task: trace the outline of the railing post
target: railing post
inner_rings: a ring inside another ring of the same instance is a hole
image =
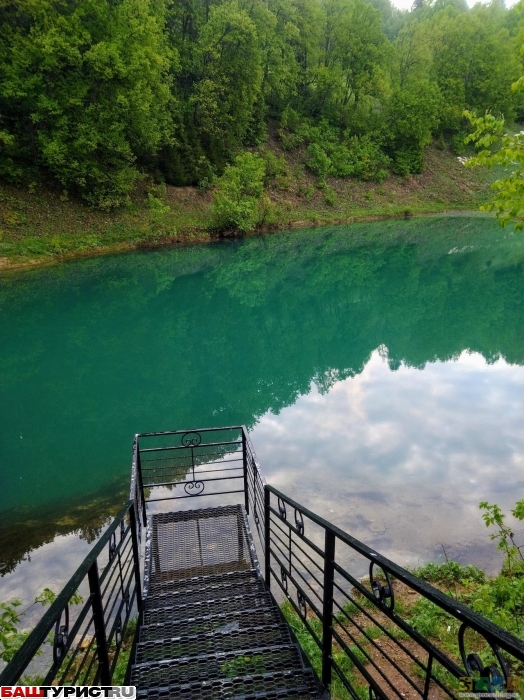
[[[248,474],[247,447],[247,443],[245,431],[244,427],[242,427],[242,441],[243,463],[244,495],[245,493],[245,506],[246,512],[249,516],[250,511],[249,506]],[[253,493],[255,486],[253,483]]]
[[[140,490],[142,506],[143,525],[146,527],[147,521],[146,505],[145,500],[143,482],[142,477],[141,462],[139,444],[138,437],[136,443],[137,454],[137,458],[136,463],[137,471],[138,487]]]
[[[322,645],[322,683],[328,690],[331,683],[332,673],[332,627],[333,605],[334,583],[335,539],[335,534],[327,528],[325,532],[324,585],[323,616]]]
[[[88,576],[90,592],[92,601],[92,608],[98,659],[99,665],[99,676],[101,685],[111,685],[111,677],[108,652],[108,647],[106,633],[102,598],[98,571],[97,560],[95,560],[88,570]]]
[[[265,563],[265,581],[268,589],[270,588],[271,569],[270,566],[270,492],[266,484],[264,487],[264,541],[265,549],[264,553]]]
[[[142,595],[140,571],[139,549],[138,545],[137,528],[137,522],[135,508],[135,502],[132,502],[130,509],[130,523],[132,543],[133,557],[135,572],[136,598],[138,613],[140,613],[142,606]]]

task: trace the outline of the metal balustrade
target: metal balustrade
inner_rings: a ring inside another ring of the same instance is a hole
[[[300,618],[321,652],[322,658],[322,683],[328,688],[336,676],[352,698],[359,699],[358,688],[369,686],[370,698],[402,698],[405,694],[401,688],[408,688],[420,698],[443,697],[455,698],[459,692],[474,687],[469,680],[487,679],[482,690],[493,691],[512,688],[512,678],[522,675],[524,656],[524,642],[383,556],[271,486],[265,486],[265,526],[266,532],[265,579],[268,586],[275,583]],[[398,608],[395,595],[403,587],[403,593],[414,593],[438,608],[449,619],[448,632],[455,635],[459,658],[453,658],[437,641],[424,638]],[[354,567],[362,569],[362,562],[366,563],[369,574],[364,578],[351,573],[351,560]],[[477,652],[481,649],[491,649],[491,663],[484,663]],[[342,662],[346,656],[352,671],[344,671],[340,660],[335,661],[335,650]]]
[[[134,501],[128,501],[60,593],[14,657],[0,675],[0,685],[14,685],[18,683],[33,685],[107,685],[111,683],[126,630],[132,616],[141,608],[142,602],[139,548],[139,534]],[[81,603],[74,604],[79,595],[84,599]]]
[[[127,626],[133,616],[139,620],[126,676],[143,697],[232,698],[327,698],[334,686],[353,699],[418,697],[427,700],[458,697],[461,690],[474,690],[480,676],[484,681],[483,691],[512,690],[512,679],[524,669],[524,642],[362,543],[265,482],[245,425],[229,427],[141,434],[134,439],[130,499],[0,676],[1,685],[23,682],[23,674],[36,663],[43,684],[111,684]],[[456,654],[438,639],[424,637],[412,621],[405,600],[411,594],[435,609],[448,623],[448,642],[453,636]],[[320,661],[318,678],[274,600],[287,600],[310,636]],[[218,499],[242,493],[241,504],[209,508],[183,509],[148,515],[148,504],[214,496]],[[144,572],[140,572],[140,546],[143,525],[146,529]],[[86,595],[84,604],[69,605],[77,589]],[[258,552],[251,534],[248,517],[259,542]]]

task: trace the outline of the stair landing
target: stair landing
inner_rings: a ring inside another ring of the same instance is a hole
[[[136,686],[139,698],[194,700],[255,700],[316,700],[324,697],[314,674],[291,633],[262,577],[243,505],[230,506],[160,514],[149,517],[146,537],[146,552],[143,607],[139,623],[138,638],[132,659],[130,684]]]

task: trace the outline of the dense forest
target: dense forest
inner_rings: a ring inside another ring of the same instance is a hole
[[[508,10],[500,0],[468,9],[465,0],[417,0],[410,12],[397,9],[387,0],[0,0],[0,179],[32,187],[43,181],[56,183],[64,190],[96,206],[109,208],[124,204],[138,179],[146,173],[157,182],[208,187],[234,158],[250,182],[260,182],[259,159],[242,153],[258,149],[266,168],[279,169],[274,156],[263,147],[269,137],[279,139],[281,147],[296,153],[321,182],[329,175],[381,181],[390,171],[404,176],[424,170],[424,150],[433,138],[460,153],[468,127],[462,112],[467,109],[482,114],[488,109],[510,121],[523,118],[522,95],[510,89],[523,72],[524,1]]]

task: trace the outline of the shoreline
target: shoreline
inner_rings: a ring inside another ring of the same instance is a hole
[[[161,248],[213,243],[226,240],[237,239],[296,229],[317,228],[392,220],[408,219],[439,215],[447,216],[464,215],[494,218],[494,215],[482,212],[477,208],[466,207],[450,209],[431,208],[415,212],[406,208],[403,212],[348,216],[326,219],[289,221],[260,227],[248,234],[235,231],[215,233],[209,228],[193,229],[176,236],[160,237],[154,240],[115,243],[84,250],[77,250],[51,256],[44,256],[11,261],[10,257],[0,257],[0,273],[24,271],[57,265],[74,260],[141,250],[156,250]],[[190,235],[185,238],[184,233]]]

